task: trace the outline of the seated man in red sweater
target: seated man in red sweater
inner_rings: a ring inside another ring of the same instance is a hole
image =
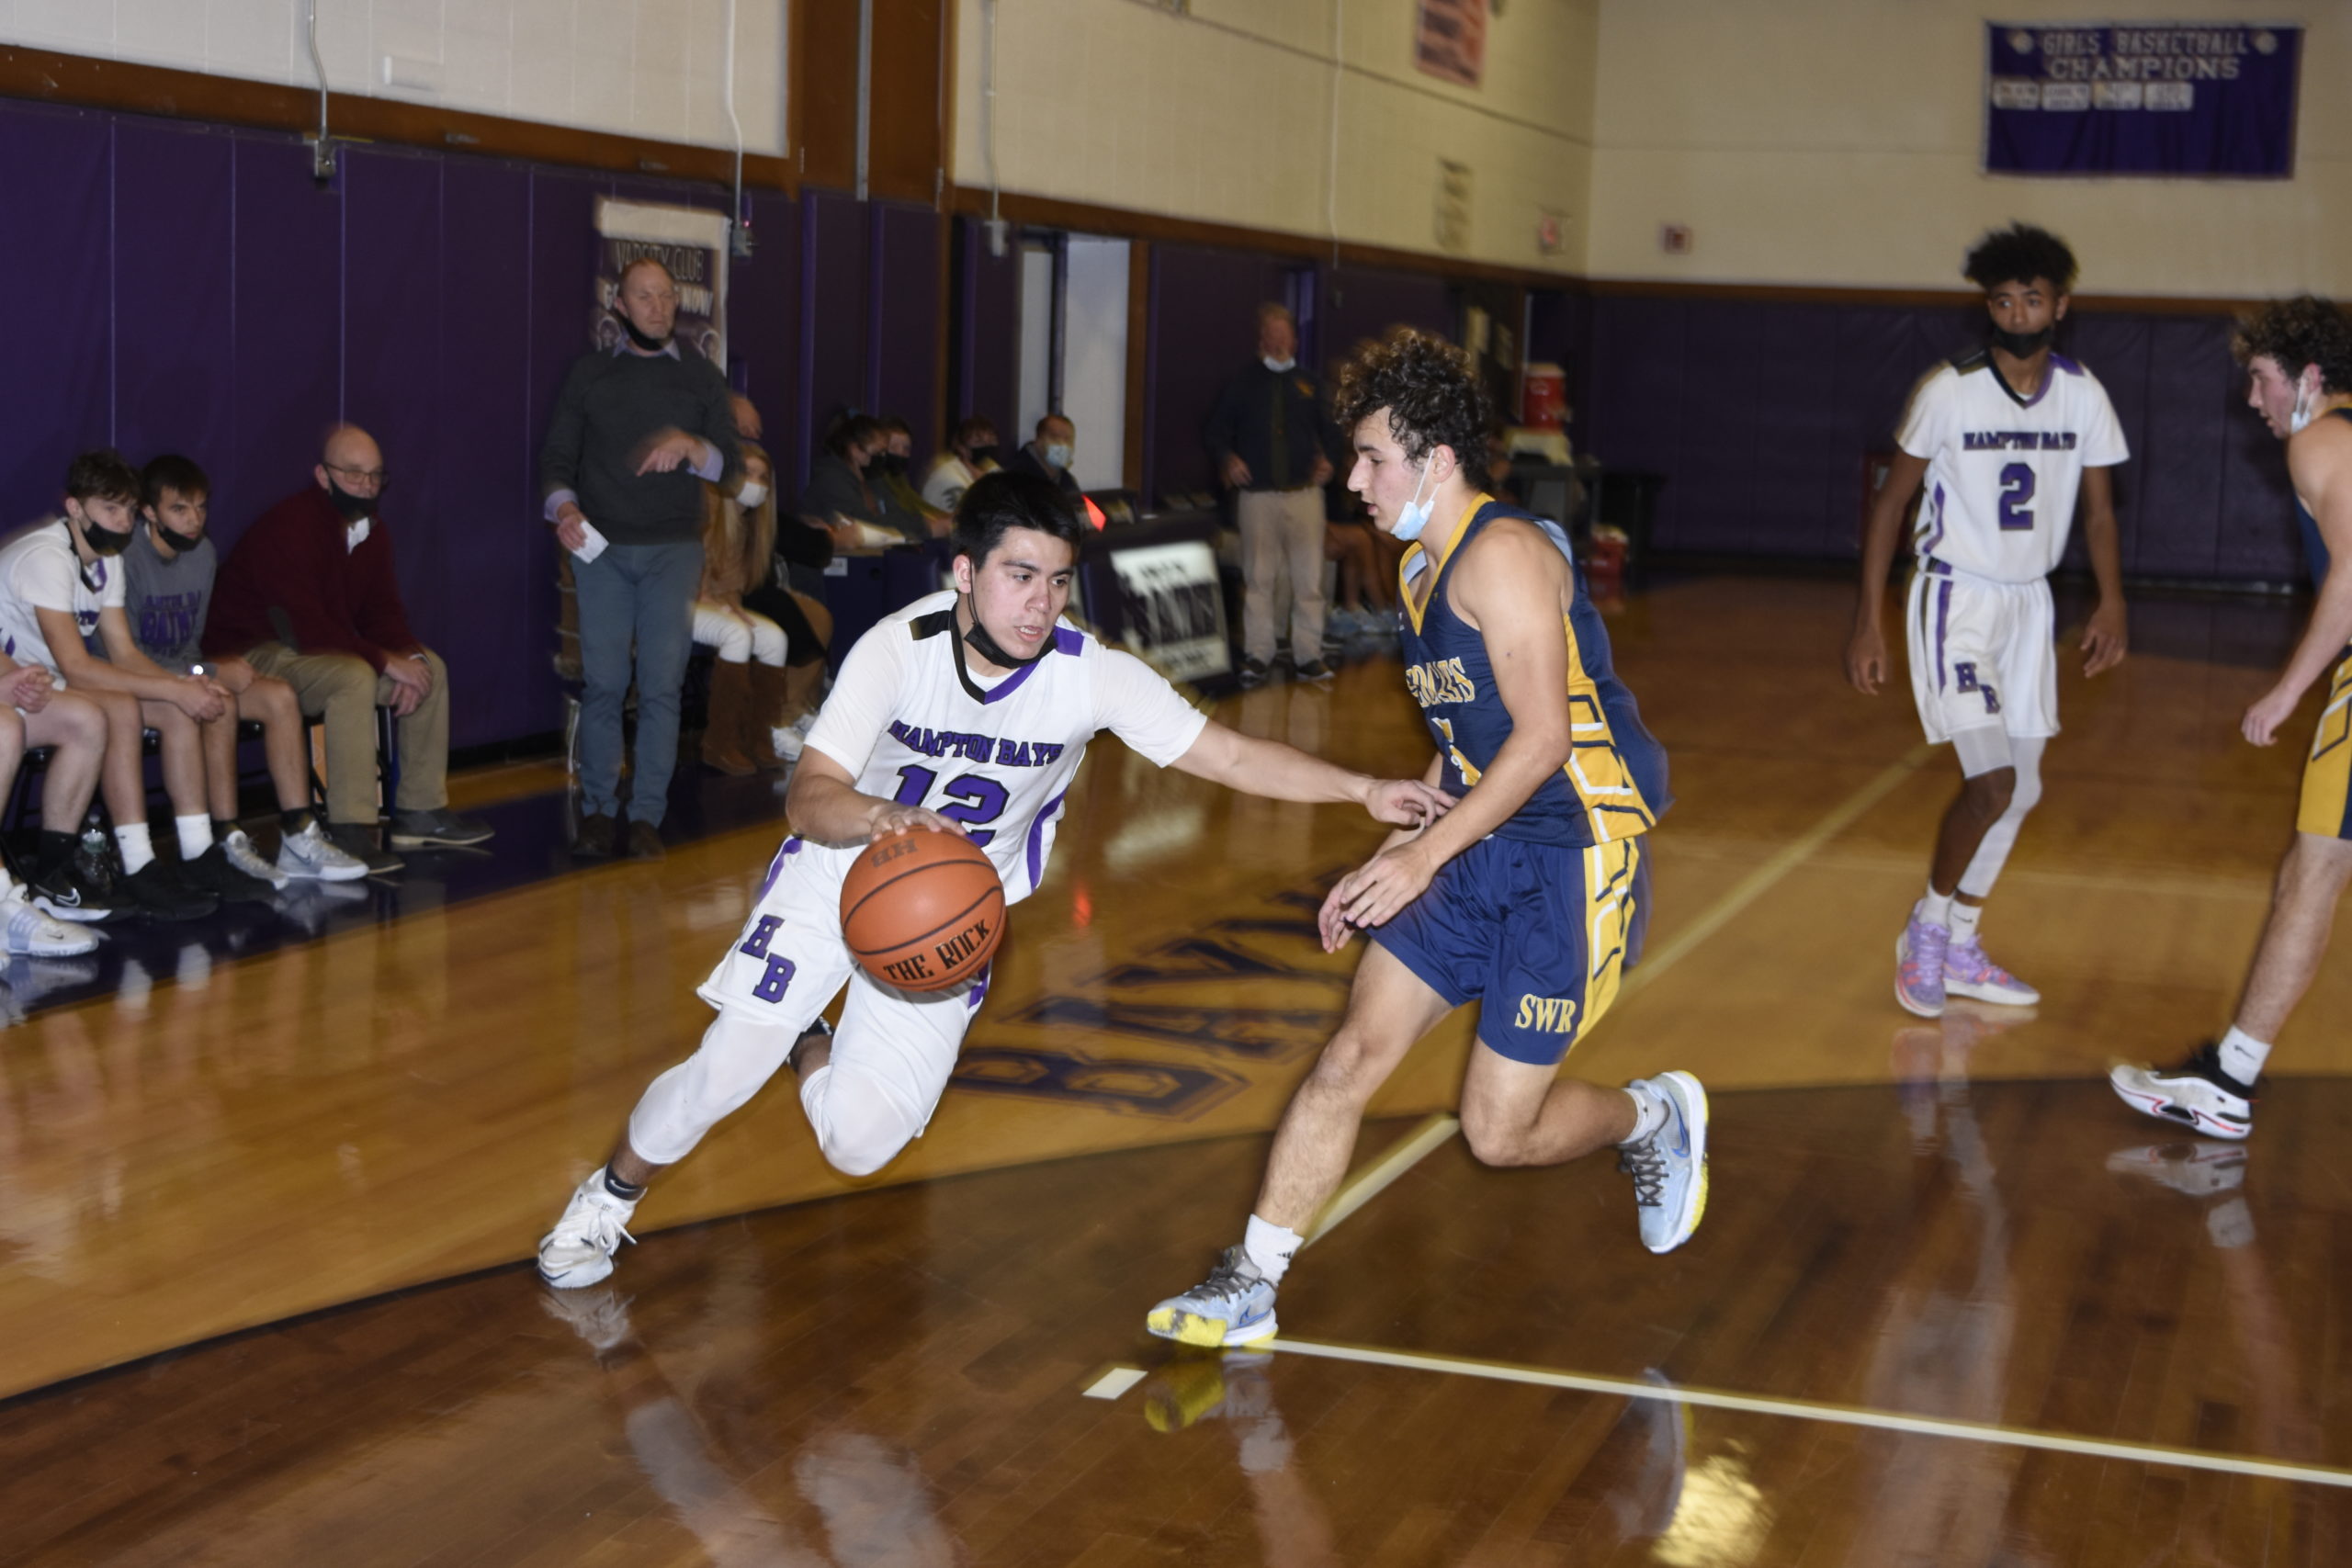
[[[492,836],[489,826],[447,810],[446,783],[448,718],[446,667],[411,632],[404,618],[390,544],[378,504],[385,479],[384,460],[373,437],[355,425],[330,430],[313,483],[265,513],[239,539],[220,567],[202,644],[208,653],[243,657],[257,672],[289,682],[306,716],[324,715],[329,834],[338,845],[380,872],[397,870],[402,863],[375,842],[378,808],[374,706],[389,706],[398,717],[399,777],[389,837],[393,848],[471,845]]]

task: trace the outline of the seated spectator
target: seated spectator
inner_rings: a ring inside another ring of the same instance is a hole
[[[703,572],[694,610],[694,642],[716,650],[701,753],[706,765],[737,776],[784,767],[771,737],[782,716],[787,636],[774,620],[745,607],[743,593],[767,581],[773,569],[776,525],[770,462],[763,450],[747,441],[741,446],[742,477],[736,493],[730,496],[717,486],[707,487]]]
[[[867,529],[881,529],[901,539],[910,536],[890,525],[871,481],[879,475],[873,463],[888,444],[879,422],[866,415],[852,414],[838,423],[828,438],[825,451],[813,461],[797,511],[822,520],[826,525],[859,525]]]
[[[786,637],[783,700],[771,739],[780,758],[788,762],[797,760],[817,714],[817,699],[825,684],[833,621],[821,597],[822,571],[838,545],[851,542],[848,530],[829,529],[813,517],[784,515],[777,520],[770,580],[746,590],[742,597],[746,608],[776,623]]]
[[[100,708],[82,696],[60,689],[49,667],[20,663],[0,653],[0,793],[12,791],[27,749],[37,746],[54,747],[42,782],[42,830],[30,886],[20,883],[0,862],[0,941],[12,956],[62,957],[89,953],[98,945],[98,936],[61,924],[43,910],[53,905],[64,919],[84,923],[102,920],[115,912],[119,898],[102,864],[85,878],[74,826],[82,821],[96,787],[103,759],[107,723]]]
[[[935,458],[924,479],[921,497],[931,506],[952,514],[965,490],[981,475],[997,468],[998,434],[990,420],[977,416],[965,419],[956,428],[948,449]]]
[[[0,646],[16,660],[51,667],[61,682],[97,705],[107,734],[100,779],[122,871],[121,888],[137,909],[161,920],[192,919],[213,913],[221,897],[267,897],[270,886],[236,872],[214,842],[204,795],[201,725],[236,723],[225,692],[206,676],[168,674],[140,654],[124,613],[125,585],[120,555],[131,540],[141,497],[139,477],[118,453],[103,449],[76,457],[67,475],[64,515],[31,525],[0,546]],[[152,845],[143,768],[143,728],[158,730],[164,774],[181,851],[180,866],[158,859]],[[44,827],[77,831],[79,818]],[[105,649],[104,657],[90,651],[93,636]],[[85,866],[90,880],[103,886],[104,876]]]
[[[1074,423],[1059,413],[1049,413],[1039,420],[1033,441],[1018,449],[1003,466],[1009,470],[1034,474],[1057,484],[1066,494],[1075,497],[1082,491],[1070,470],[1074,458],[1076,435]]]
[[[910,479],[912,444],[910,428],[903,418],[887,415],[880,422],[887,445],[873,461],[876,478],[870,484],[883,508],[885,525],[909,534],[915,539],[946,536],[953,511],[930,504],[917,491]],[[920,534],[911,532],[918,525]]]
[[[329,835],[338,846],[379,872],[398,870],[403,863],[377,843],[376,705],[390,707],[398,719],[399,779],[391,813],[390,844],[397,849],[472,845],[492,836],[488,825],[447,810],[446,783],[448,718],[447,675],[441,659],[421,644],[407,626],[380,501],[387,476],[380,450],[366,431],[347,423],[330,430],[311,484],[279,502],[245,531],[221,565],[202,646],[209,655],[239,655],[258,672],[288,681],[307,715],[324,716]]]
[[[141,655],[170,675],[206,674],[229,694],[232,722],[206,725],[202,729],[205,783],[214,840],[229,863],[246,876],[278,886],[293,879],[346,881],[366,876],[367,864],[332,843],[311,807],[307,732],[293,688],[283,681],[261,676],[241,657],[206,660],[200,647],[218,564],[215,547],[206,536],[209,483],[204,470],[186,457],[168,455],[152,459],[142,470],[140,522],[123,556],[127,618]],[[263,725],[265,752],[279,810],[281,842],[275,863],[261,857],[238,822],[237,725],[243,719]]]

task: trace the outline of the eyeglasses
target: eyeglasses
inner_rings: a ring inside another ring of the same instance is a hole
[[[389,478],[388,470],[383,468],[365,469],[327,463],[325,467],[332,472],[356,480],[371,483],[379,488],[388,483]]]

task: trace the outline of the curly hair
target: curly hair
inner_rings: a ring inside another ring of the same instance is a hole
[[[74,458],[65,476],[64,495],[74,500],[106,499],[135,507],[141,502],[142,493],[140,475],[119,452],[108,447],[82,453]]]
[[[2003,284],[2030,284],[2038,279],[2047,279],[2061,295],[2070,292],[2079,271],[2075,256],[2064,241],[2044,229],[2016,222],[2010,228],[1987,231],[1967,254],[1962,275],[1987,292]]]
[[[2320,367],[2323,390],[2329,393],[2352,392],[2352,321],[2332,301],[2306,295],[2270,304],[2242,321],[2232,341],[2233,353],[2243,366],[2257,356],[2269,356],[2290,379],[2299,378],[2305,366]]]
[[[1350,436],[1365,417],[1385,410],[1391,432],[1411,462],[1423,462],[1438,446],[1451,447],[1458,463],[1475,469],[1483,463],[1487,439],[1495,420],[1488,399],[1465,351],[1432,333],[1399,325],[1380,340],[1364,344],[1339,373],[1334,415],[1340,431]]]

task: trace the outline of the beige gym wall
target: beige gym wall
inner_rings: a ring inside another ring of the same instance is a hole
[[[2352,113],[2341,86],[2352,73],[2352,6],[2331,0],[2138,0],[2105,6],[2067,0],[2007,0],[1996,10],[1922,0],[1602,0],[1588,269],[1594,277],[1829,286],[1954,288],[1965,243],[1986,227],[2021,218],[2062,231],[2080,254],[2086,293],[2235,299],[2311,290],[2352,294]],[[2304,24],[2297,175],[2287,182],[2029,179],[1980,175],[1984,20],[2007,21],[2211,21]],[[1661,225],[1688,225],[1695,242],[1687,256],[1662,252]]]
[[[1334,26],[1340,33],[1337,237],[1351,242],[1433,253],[1440,159],[1472,169],[1466,259],[1575,273],[1583,265],[1598,0],[1510,0],[1491,27],[1483,89],[1462,89],[1419,72],[1413,62],[1415,0],[1192,0],[1190,17],[1139,0],[998,0],[994,26],[996,174],[1004,190],[1294,233],[1329,234]],[[983,75],[989,6],[958,0],[954,178],[966,186],[989,186]],[[1537,225],[1546,211],[1562,215],[1566,247],[1549,257],[1537,249]]]

